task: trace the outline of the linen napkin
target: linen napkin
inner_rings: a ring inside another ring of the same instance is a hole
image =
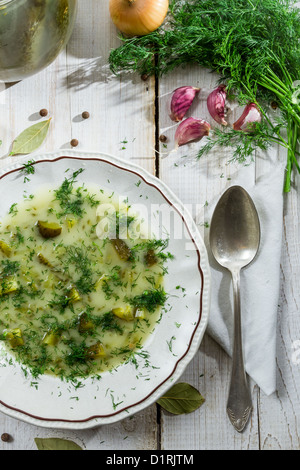
[[[241,308],[243,341],[245,368],[250,377],[255,381],[265,394],[269,395],[276,391],[276,331],[278,303],[280,286],[280,266],[283,220],[283,185],[285,164],[276,159],[270,166],[270,171],[254,183],[249,182],[249,167],[242,167],[237,176],[231,180],[229,186],[240,185],[249,193],[253,200],[259,215],[261,230],[261,241],[259,251],[253,262],[241,271]],[[205,241],[207,248],[211,270],[211,302],[210,317],[207,331],[209,335],[217,341],[231,357],[233,344],[233,296],[231,280],[231,274],[225,269],[218,265],[211,252],[207,235]],[[215,206],[218,201],[219,197],[214,201],[210,201],[211,212],[208,217],[210,221]]]

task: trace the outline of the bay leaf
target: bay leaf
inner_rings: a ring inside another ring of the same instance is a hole
[[[32,152],[38,148],[42,144],[46,137],[49,129],[51,118],[50,119],[43,121],[37,123],[31,126],[26,129],[14,140],[11,153],[9,154],[12,156],[22,154],[28,154]]]
[[[37,446],[38,450],[56,450],[54,451],[61,450],[83,450],[81,447],[72,441],[64,439],[58,438],[35,438],[34,440]]]
[[[177,383],[166,392],[166,394],[161,397],[157,400],[157,404],[159,404],[162,408],[171,413],[177,415],[190,413],[194,411],[200,407],[205,401],[205,400],[196,388],[186,383]]]

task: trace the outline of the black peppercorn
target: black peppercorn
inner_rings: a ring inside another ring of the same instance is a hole
[[[72,147],[77,147],[79,143],[77,139],[72,139],[71,142],[70,141]]]
[[[164,143],[167,141],[167,137],[164,135],[160,135],[159,140]]]
[[[82,118],[84,119],[88,119],[90,116],[89,112],[88,111],[84,111],[82,114]]]
[[[10,435],[7,433],[3,433],[1,436],[1,440],[4,442],[8,442],[10,439]]]

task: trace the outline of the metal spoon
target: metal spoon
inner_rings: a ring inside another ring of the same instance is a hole
[[[212,252],[217,262],[231,272],[232,276],[234,300],[234,333],[231,380],[227,404],[227,413],[232,424],[239,433],[243,430],[250,416],[252,409],[251,395],[244,367],[242,342],[240,296],[240,270],[251,262],[258,251],[260,240],[260,227],[258,215],[253,202],[248,193],[241,186],[232,186],[221,197],[214,211],[210,228],[210,244]]]

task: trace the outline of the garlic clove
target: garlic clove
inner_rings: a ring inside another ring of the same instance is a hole
[[[190,117],[180,123],[175,133],[175,143],[176,147],[181,146],[188,143],[192,141],[200,140],[204,136],[208,136],[211,127],[209,123],[201,119],[197,119]]]
[[[225,110],[226,94],[227,96],[226,89],[226,85],[220,85],[210,93],[207,99],[207,107],[210,114],[215,121],[220,124],[224,126],[228,124],[225,119]]]
[[[173,95],[171,101],[171,110],[170,117],[172,120],[177,122],[182,120],[186,113],[190,107],[196,95],[196,94],[200,92],[200,88],[196,88],[191,86],[184,86],[178,88],[174,90]]]
[[[250,103],[245,107],[243,112],[239,119],[233,124],[233,129],[236,130],[240,130],[246,132],[250,132],[253,128],[253,124],[261,122],[262,116],[260,111],[258,107],[255,103]]]

